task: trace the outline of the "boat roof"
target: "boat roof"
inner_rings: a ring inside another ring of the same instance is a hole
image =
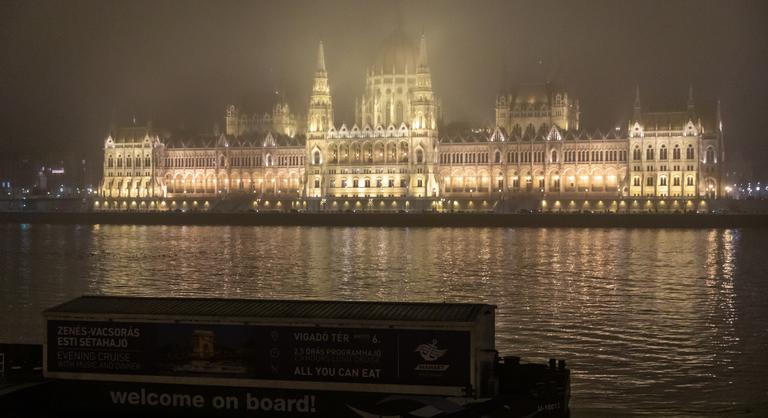
[[[86,295],[61,304],[45,311],[46,315],[57,314],[88,314],[108,316],[113,315],[155,315],[161,317],[211,317],[277,319],[377,321],[466,323],[475,322],[492,313],[497,306],[477,303],[435,303],[411,302],[300,300],[198,298],[98,296]]]

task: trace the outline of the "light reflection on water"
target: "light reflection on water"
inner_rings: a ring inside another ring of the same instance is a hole
[[[83,293],[165,296],[261,297],[435,301],[482,301],[498,305],[497,344],[500,352],[535,359],[554,357],[567,359],[574,372],[573,406],[622,410],[702,414],[738,413],[765,406],[768,390],[768,305],[766,301],[768,258],[762,247],[768,233],[752,230],[553,229],[396,229],[376,228],[89,226],[0,225],[0,342],[41,342],[40,310]]]

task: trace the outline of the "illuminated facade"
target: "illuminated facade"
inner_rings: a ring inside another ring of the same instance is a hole
[[[355,198],[416,198],[439,197],[440,187],[435,177],[437,161],[439,104],[432,90],[431,74],[427,59],[426,40],[422,35],[418,48],[403,33],[397,32],[385,42],[375,64],[368,69],[365,92],[356,109],[358,122],[350,127],[344,124],[338,127],[328,123],[334,120],[322,43],[319,49],[317,66],[308,119],[307,148],[308,153],[306,197],[338,199]],[[382,203],[389,208],[399,206],[395,200],[385,203],[381,200],[378,205]],[[331,201],[331,207],[340,203]]]
[[[510,93],[499,95],[496,102],[496,126],[501,127],[511,134],[520,136],[527,131],[535,132],[542,129],[546,130],[553,125],[565,130],[578,130],[580,113],[578,101],[569,96],[567,91],[550,83],[535,85],[525,85],[519,86]]]
[[[278,134],[292,136],[303,133],[305,128],[300,117],[290,111],[290,107],[283,96],[280,101],[274,105],[272,113],[256,114],[246,114],[234,105],[230,105],[226,111],[225,123],[227,135],[238,137],[247,134],[258,132],[272,131]]]
[[[226,133],[187,138],[175,137],[150,127],[118,129],[106,139],[101,208],[172,209],[207,209],[213,200],[247,201],[252,209],[369,210],[509,210],[519,203],[535,202],[541,210],[685,210],[700,206],[701,200],[722,195],[720,173],[724,152],[719,107],[712,127],[699,116],[690,91],[685,112],[657,113],[642,112],[638,90],[632,119],[626,127],[588,133],[580,129],[580,103],[564,89],[550,84],[522,86],[496,99],[496,126],[463,132],[439,132],[441,120],[440,102],[433,91],[425,36],[416,43],[398,31],[385,42],[372,66],[368,67],[363,95],[356,102],[354,123],[336,125],[323,44],[319,46],[306,121],[292,113],[284,99],[274,106],[273,115],[245,116],[233,105],[226,110]]]

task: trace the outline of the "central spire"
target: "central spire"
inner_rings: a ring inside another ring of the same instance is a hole
[[[316,70],[325,72],[326,70],[324,52],[324,48],[323,43],[324,42],[320,41],[318,49],[317,66]]]
[[[428,71],[427,47],[425,34],[423,32],[420,38],[419,50],[418,61],[418,71]]]

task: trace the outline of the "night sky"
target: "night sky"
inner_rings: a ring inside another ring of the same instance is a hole
[[[718,97],[722,102],[726,133],[726,158],[730,167],[767,177],[768,140],[764,121],[768,115],[768,2],[764,1],[502,1],[262,1],[234,2],[206,1],[25,1],[0,3],[0,150],[5,157],[47,149],[76,151],[97,156],[110,123],[128,124],[134,114],[140,124],[151,118],[159,126],[210,132],[215,122],[222,126],[227,103],[241,104],[252,110],[269,110],[277,90],[284,90],[292,106],[303,113],[310,91],[318,42],[323,39],[337,122],[353,120],[353,101],[362,94],[365,71],[383,40],[400,24],[415,39],[422,31],[426,34],[435,92],[442,98],[446,120],[491,124],[495,97],[501,87],[505,68],[510,83],[561,82],[581,100],[582,126],[590,130],[624,124],[631,111],[635,85],[640,84],[644,110],[685,110],[688,86],[693,84],[696,100],[712,109]]]

